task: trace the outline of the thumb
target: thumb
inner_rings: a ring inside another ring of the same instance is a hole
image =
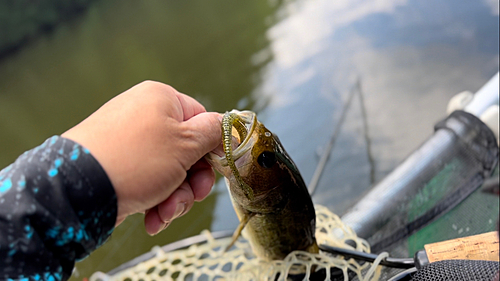
[[[185,121],[184,122],[187,127],[193,132],[196,138],[195,140],[196,146],[195,148],[198,159],[202,157],[207,153],[213,150],[220,145],[222,140],[221,133],[221,125],[222,115],[218,113],[214,112],[205,112],[196,115]]]

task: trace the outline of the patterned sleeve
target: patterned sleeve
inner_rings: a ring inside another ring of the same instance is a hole
[[[75,261],[85,258],[108,238],[113,230],[117,214],[117,206],[116,195],[112,185],[104,170],[87,149],[68,139],[54,136],[39,146],[23,154],[11,165],[0,171],[0,280],[65,280],[70,277]]]

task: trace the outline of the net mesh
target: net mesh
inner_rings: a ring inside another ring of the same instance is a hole
[[[415,281],[430,281],[453,280],[464,280],[485,281],[498,280],[493,278],[498,275],[499,269],[499,263],[494,261],[468,260],[446,260],[432,263],[425,266],[419,271],[413,275],[412,280]]]
[[[154,257],[113,275],[97,272],[91,276],[90,281],[111,280],[136,281],[159,280],[304,280],[308,280],[313,273],[316,280],[378,280],[380,273],[379,261],[388,255],[383,252],[374,263],[359,263],[352,259],[348,260],[323,253],[313,254],[301,251],[294,251],[281,261],[264,262],[255,257],[247,240],[241,237],[236,242],[228,251],[224,251],[232,238],[214,239],[210,232],[206,230],[202,232],[207,238],[207,242],[192,245],[187,248],[169,252],[165,252],[158,246],[153,249]],[[318,244],[322,244],[370,253],[370,246],[366,241],[356,236],[355,232],[347,226],[343,224],[339,217],[320,205],[316,205],[316,237]]]

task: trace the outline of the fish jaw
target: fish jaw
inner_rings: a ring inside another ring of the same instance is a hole
[[[254,130],[259,123],[254,112],[248,111],[243,111],[233,110],[230,112],[225,112],[222,123],[222,139],[224,155],[220,156],[213,152],[208,153],[205,157],[212,167],[220,173],[232,183],[231,186],[236,186],[234,191],[235,195],[239,197],[241,192],[249,200],[253,199],[254,195],[252,190],[241,177],[240,170],[244,169],[245,166],[252,161],[250,152],[255,144]],[[233,128],[237,130],[239,142],[234,134]]]
[[[218,155],[215,153],[211,152],[206,155],[205,154],[205,158],[210,165],[218,172],[227,179],[235,178],[232,172],[232,171],[227,164],[227,160],[225,158]],[[245,154],[240,154],[238,159],[235,160],[235,164],[238,169],[239,170],[243,170],[246,163],[247,164],[251,156],[249,152]]]
[[[253,145],[255,144],[255,140],[253,135],[256,128],[260,123],[258,121],[255,113],[251,111],[243,111],[233,110],[225,114],[233,114],[238,116],[238,120],[242,121],[244,125],[246,137],[243,139],[241,139],[241,135],[238,136],[241,142],[236,145],[237,146],[232,152],[232,157],[235,161],[252,149]],[[221,157],[222,165],[228,165],[226,157]],[[223,131],[223,143],[225,142],[224,135]],[[234,145],[234,137],[232,140]],[[224,123],[223,128],[224,130]]]
[[[210,152],[204,157],[210,165],[225,178],[226,184],[229,191],[231,195],[231,199],[234,203],[235,200],[242,203],[243,205],[247,204],[252,200],[247,197],[244,192],[239,186],[240,186],[232,171],[228,165],[226,159],[212,152]],[[252,156],[250,151],[247,151],[247,153],[238,155],[238,159],[235,160],[235,164],[237,169],[244,178],[248,172],[248,167],[252,160],[251,158]]]

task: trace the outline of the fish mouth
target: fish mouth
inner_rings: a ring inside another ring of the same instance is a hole
[[[241,140],[242,135],[238,134],[238,138],[239,142],[238,146],[232,151],[232,156],[234,161],[239,159],[252,149],[255,141],[252,135],[258,123],[256,113],[249,111],[239,111],[234,109],[228,113],[234,113],[238,115],[243,124],[246,131],[245,137]],[[216,163],[222,166],[228,166],[228,162],[225,155],[220,157],[217,153],[211,152],[207,154],[209,162]]]

